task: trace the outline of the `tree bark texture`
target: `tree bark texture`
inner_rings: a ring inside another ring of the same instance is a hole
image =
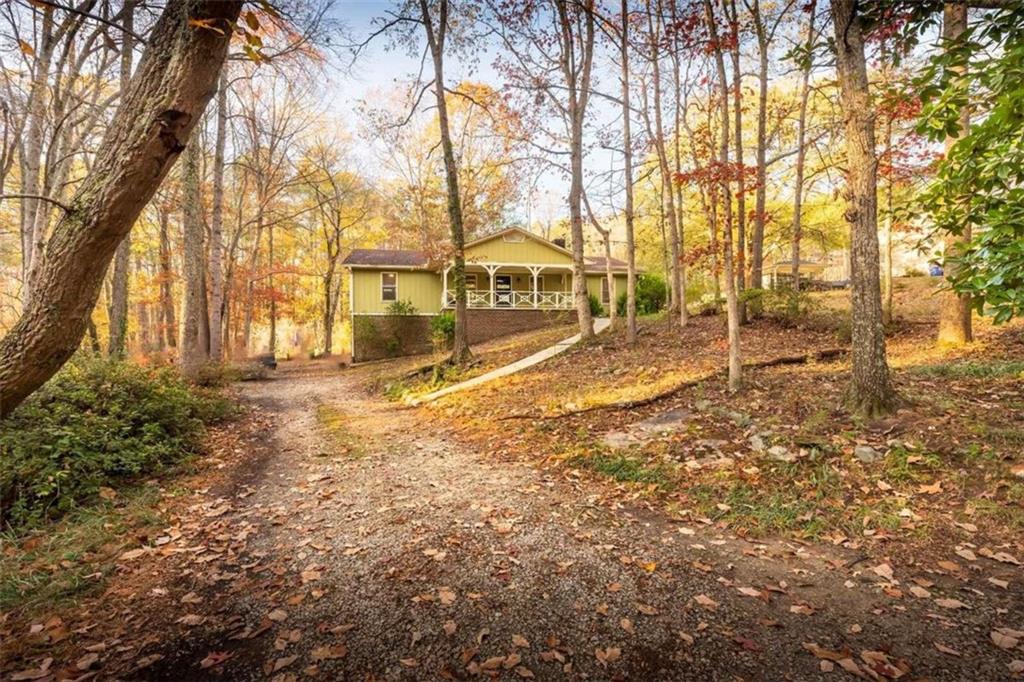
[[[851,227],[851,284],[852,370],[849,400],[852,411],[871,417],[890,412],[895,407],[896,397],[890,381],[882,317],[879,270],[879,249],[877,229],[877,167],[874,113],[868,83],[863,35],[857,11],[857,0],[833,0],[831,8],[835,32],[836,60],[846,137],[848,207],[845,216]]]
[[[183,168],[184,213],[182,227],[184,296],[182,314],[182,334],[180,344],[180,364],[182,372],[193,379],[208,359],[207,350],[204,346],[204,322],[206,290],[204,284],[204,230],[202,222],[199,177],[199,136],[194,134],[186,149]]]
[[[0,417],[8,414],[61,367],[78,348],[101,289],[103,278],[117,247],[176,160],[213,92],[230,40],[230,23],[236,20],[242,4],[240,0],[170,0],[155,26],[139,68],[102,141],[92,169],[70,202],[70,210],[61,217],[45,247],[45,261],[34,284],[34,293],[17,323],[0,342]],[[215,31],[188,24],[190,19],[209,22],[221,30]]]
[[[970,296],[958,294],[951,290],[941,291],[938,343],[948,345],[959,345],[973,341],[970,301]],[[966,4],[948,3],[944,6],[943,37],[945,41],[952,43],[958,40],[967,28],[968,10]],[[971,229],[968,223],[959,235],[947,235],[944,244],[945,256],[956,255],[971,239]],[[970,124],[970,115],[969,108],[965,106],[960,111],[961,135],[966,135]],[[958,265],[947,260],[944,265],[947,276],[954,274]],[[951,137],[946,140],[946,152],[955,144],[958,137]]]

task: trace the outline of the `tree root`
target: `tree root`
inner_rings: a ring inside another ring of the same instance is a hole
[[[531,419],[540,420],[557,419],[596,411],[633,409],[651,404],[672,396],[682,390],[693,387],[718,375],[727,373],[727,369],[723,368],[700,377],[679,383],[646,398],[610,402],[552,414],[516,414],[499,417],[499,420]],[[809,362],[833,359],[847,353],[849,349],[841,348],[833,348],[801,355],[780,357],[767,360],[744,364],[744,369],[758,369],[784,365],[805,364]]]

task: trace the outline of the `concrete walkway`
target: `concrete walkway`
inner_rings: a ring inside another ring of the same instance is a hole
[[[432,401],[449,394],[469,389],[515,373],[538,364],[565,351],[580,340],[580,333],[551,346],[519,360],[470,379],[418,397],[407,399],[408,404],[417,405]],[[598,334],[606,330],[610,325],[610,318],[594,318],[594,333]]]

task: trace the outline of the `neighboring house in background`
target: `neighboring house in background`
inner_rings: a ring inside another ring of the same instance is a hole
[[[508,334],[570,321],[574,318],[572,255],[559,241],[549,241],[520,228],[510,228],[465,244],[469,343],[473,343]],[[354,362],[426,352],[431,349],[431,318],[455,307],[454,277],[451,263],[432,263],[423,251],[376,249],[353,250],[341,264],[348,269],[352,331],[352,357]],[[613,258],[614,290],[609,290],[604,257],[586,257],[586,288],[607,310],[626,289],[626,263]]]

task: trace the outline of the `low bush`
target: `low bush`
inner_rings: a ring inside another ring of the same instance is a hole
[[[396,300],[388,305],[386,309],[387,314],[392,315],[397,315],[401,316],[408,315],[415,315],[418,311],[411,301],[405,300]]]
[[[207,389],[192,387],[174,370],[145,368],[129,362],[115,362],[91,358],[74,360],[0,424],[0,506],[5,526],[17,530],[44,520],[59,517],[70,510],[93,500],[104,487],[114,487],[162,472],[198,451],[205,424],[225,417],[230,409],[229,402]]]
[[[432,339],[435,346],[439,349],[446,349],[451,347],[455,333],[455,314],[450,311],[445,311],[432,318],[430,324]]]
[[[597,296],[590,294],[588,298],[591,315],[595,317],[600,317],[604,315],[604,309]]]
[[[658,275],[638,275],[636,286],[636,306],[638,315],[647,315],[656,313],[663,309],[667,300],[667,287],[665,281]],[[617,299],[617,311],[620,316],[626,316],[626,295],[624,291]]]
[[[744,299],[751,305],[761,311],[762,316],[787,324],[796,324],[805,320],[819,308],[809,292],[802,290],[795,290],[789,287],[778,287],[771,289],[748,289],[743,292]]]

